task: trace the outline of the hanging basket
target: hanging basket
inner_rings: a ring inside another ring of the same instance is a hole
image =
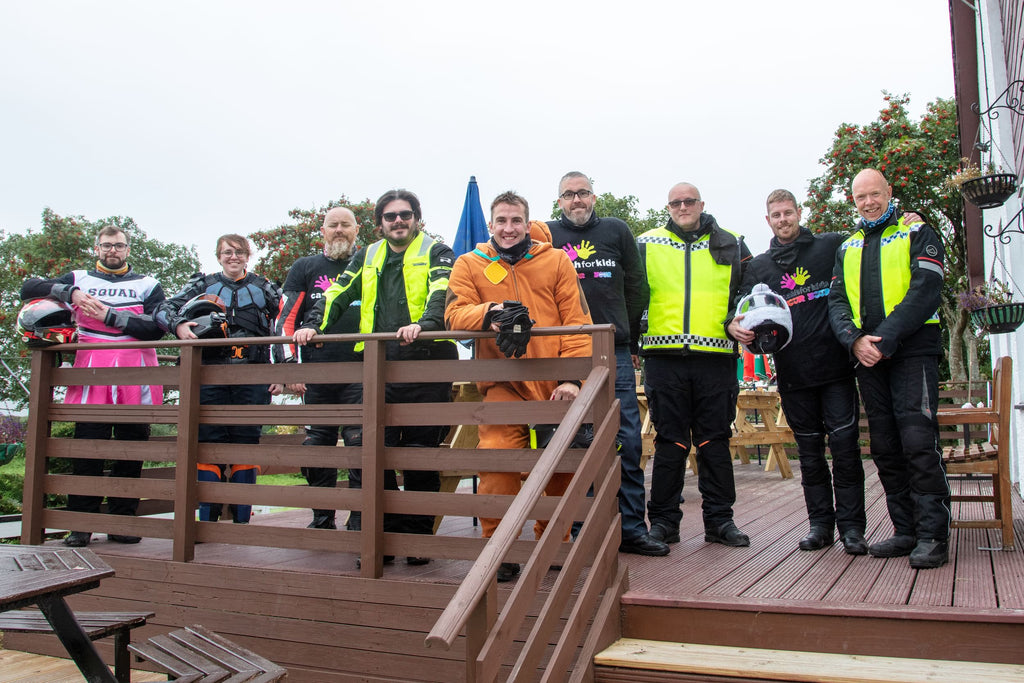
[[[1006,173],[986,175],[963,182],[960,188],[961,194],[965,199],[981,209],[989,209],[1001,206],[1016,191],[1016,175]]]
[[[1013,303],[1001,304],[978,309],[971,312],[972,322],[992,334],[997,334],[1013,332],[1024,322],[1024,303],[1014,302]]]

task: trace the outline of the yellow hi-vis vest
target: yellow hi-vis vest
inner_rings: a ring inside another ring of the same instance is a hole
[[[446,291],[450,280],[446,277],[431,281],[430,252],[435,242],[420,231],[403,253],[403,277],[407,304],[411,321],[415,322],[421,318],[427,302],[433,293]],[[381,240],[370,245],[367,250],[361,274],[361,303],[359,333],[370,333],[374,332],[375,306],[378,294],[378,275],[384,264],[387,254],[386,240]],[[364,347],[363,341],[355,345],[355,351],[362,351]]]
[[[690,244],[665,228],[657,228],[638,237],[638,242],[645,244],[645,264],[650,291],[647,334],[641,339],[644,349],[681,349],[698,352],[733,353],[736,345],[725,334],[724,322],[729,316],[731,278],[733,270],[731,264],[721,265],[715,262],[710,250],[710,234],[705,234]]]
[[[910,249],[912,228],[901,217],[896,224],[883,228],[880,244],[880,274],[879,283],[881,287],[885,316],[890,315],[894,309],[904,298],[909,289],[911,277],[911,266]],[[860,229],[844,242],[840,248],[843,252],[843,275],[846,295],[850,305],[853,324],[858,328],[862,328],[861,294],[862,264],[864,245],[864,230]],[[935,311],[925,324],[939,324],[939,314]]]

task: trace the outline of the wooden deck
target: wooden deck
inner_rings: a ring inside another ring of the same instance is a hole
[[[1024,538],[1024,505],[1014,492],[1017,550],[1013,552],[994,551],[1000,544],[999,530],[953,529],[949,564],[937,570],[912,570],[904,558],[849,557],[838,542],[829,549],[813,552],[800,551],[796,544],[808,529],[799,476],[787,481],[758,470],[755,463],[736,466],[738,498],[734,519],[751,538],[750,548],[734,548],[704,543],[700,515],[700,498],[688,479],[681,538],[667,559],[620,555],[630,570],[630,589],[623,597],[623,636],[704,644],[1024,664],[1024,570],[1020,541]],[[873,464],[866,462],[868,542],[884,539],[893,533]],[[980,509],[954,503],[954,516],[980,515]],[[952,487],[980,487],[976,481],[951,481]]]
[[[629,589],[622,599],[622,636],[721,645],[1024,664],[1024,537],[1024,503],[1014,494],[1018,550],[1012,553],[987,550],[1000,541],[997,531],[961,529],[953,531],[950,564],[938,570],[912,571],[903,557],[889,560],[845,555],[839,543],[826,550],[805,553],[796,546],[808,529],[799,476],[786,480],[759,467],[756,460],[735,466],[738,493],[735,520],[752,538],[750,548],[733,548],[703,543],[699,497],[692,477],[687,476],[681,541],[665,559],[619,555],[629,568]],[[189,623],[201,623],[288,667],[295,681],[465,680],[456,658],[462,643],[448,653],[425,649],[423,638],[471,564],[463,560],[436,560],[422,567],[408,567],[400,556],[379,581],[359,577],[353,553],[261,548],[217,543],[200,544],[193,563],[172,563],[169,539],[145,539],[134,547],[110,543],[100,533],[90,547],[117,570],[117,576],[70,602],[81,609],[151,609],[158,614],[137,637],[144,638]],[[891,530],[874,467],[867,462],[868,540],[887,538]],[[253,525],[300,527],[309,522],[309,510],[254,515]],[[445,518],[438,534],[452,536],[479,536],[479,529],[466,518]],[[7,646],[48,653],[55,651],[43,639],[10,634]],[[548,591],[559,574],[549,570],[537,592]],[[954,482],[954,486],[978,486],[973,482]],[[498,592],[507,596],[507,583]]]

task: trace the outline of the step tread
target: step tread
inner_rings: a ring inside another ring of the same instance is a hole
[[[723,676],[770,678],[774,680],[826,683],[907,683],[925,680],[935,683],[962,683],[969,680],[973,683],[1004,682],[1008,680],[1024,680],[1024,666],[1018,665],[839,654],[720,646],[623,638],[595,656],[594,665]]]

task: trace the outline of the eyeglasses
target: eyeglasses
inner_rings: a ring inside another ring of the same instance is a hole
[[[383,220],[389,222],[394,222],[400,218],[402,221],[408,221],[414,217],[414,212],[409,210],[404,210],[406,211],[382,213]]]
[[[691,207],[702,200],[694,198],[684,198],[686,199],[674,200],[668,202],[668,206],[674,209],[678,209],[681,205],[685,205],[687,207]]]
[[[584,200],[593,195],[592,191],[585,189],[574,191],[568,190],[559,195],[562,200],[569,201],[573,200],[573,198],[578,196],[579,198]]]
[[[248,256],[248,251],[222,250],[218,256],[226,258],[239,257],[244,257]]]
[[[121,252],[126,251],[129,245],[126,243],[118,242],[120,243],[100,243],[97,245],[100,250],[106,252],[113,251],[111,250]]]

